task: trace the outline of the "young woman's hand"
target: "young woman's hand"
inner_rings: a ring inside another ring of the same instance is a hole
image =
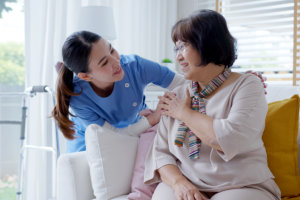
[[[147,113],[148,115],[145,114],[141,112],[141,115],[145,116],[147,119],[150,125],[154,126],[155,125],[160,121],[160,118],[162,114],[162,103],[160,100],[158,103],[155,111],[151,110],[153,112],[149,113],[151,114]]]
[[[263,85],[264,89],[265,96],[267,94],[266,87],[267,89],[267,85],[266,82],[265,82],[267,78],[265,76],[261,76],[263,75],[259,72],[254,71],[250,70],[249,70],[244,73],[250,73],[257,76],[261,81]]]
[[[186,179],[182,179],[178,181],[171,187],[174,189],[177,200],[210,200],[207,198],[200,192],[199,191],[195,185],[194,185]]]
[[[191,108],[191,98],[188,90],[186,90],[186,99],[184,100],[179,99],[174,93],[168,92],[165,93],[164,96],[160,96],[158,97],[163,104],[162,105],[163,112],[161,113],[164,115],[166,115],[177,119],[183,121],[183,117],[187,111],[188,112]]]

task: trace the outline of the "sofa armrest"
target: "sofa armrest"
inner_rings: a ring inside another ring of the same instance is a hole
[[[74,200],[89,200],[94,198],[91,182],[90,175],[89,166],[87,160],[85,151],[81,152],[63,154],[59,157],[57,165],[57,200],[67,200],[65,199]]]

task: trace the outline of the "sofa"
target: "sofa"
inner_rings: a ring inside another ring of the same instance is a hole
[[[89,200],[94,198],[90,175],[90,171],[87,159],[86,152],[79,152],[68,154],[63,154],[59,157],[58,161],[57,170],[57,200]],[[267,90],[267,94],[266,96],[268,103],[285,99],[289,98],[295,94],[299,95],[300,87],[290,86],[268,85]],[[289,164],[283,167],[282,163],[275,164],[273,160],[269,165],[273,165],[274,171],[281,168],[289,168],[297,166],[298,167],[297,172],[291,172],[293,173],[297,173],[296,178],[292,181],[298,181],[299,185],[300,178],[299,180],[300,168],[300,164]],[[146,93],[146,98],[149,104],[156,105],[152,102],[157,98],[155,97],[163,92],[151,92],[151,91]],[[293,190],[294,194],[299,188],[299,193],[295,196],[292,194],[282,198],[283,199],[289,199],[300,200],[300,187],[298,184]],[[299,134],[296,142],[297,156],[296,160],[300,161],[300,155],[299,151],[300,147],[300,143]],[[285,182],[290,181],[290,177],[282,183],[283,190],[288,191],[292,184],[290,185]],[[122,195],[111,198],[113,200],[123,200],[127,199],[127,194]],[[273,154],[267,150],[268,156],[268,163],[269,161],[269,154],[272,160]],[[272,123],[276,123],[272,119],[270,119]],[[270,136],[270,138],[275,137],[278,139],[277,136]],[[284,154],[278,157],[285,157],[285,154]],[[291,158],[295,160],[294,154]],[[126,185],[127,189],[131,186]],[[277,144],[276,149],[279,148]],[[275,129],[279,129],[276,126]],[[272,152],[272,146],[270,149]],[[122,168],[120,165],[120,171]],[[297,117],[299,114],[297,112]],[[277,173],[281,173],[280,171]]]

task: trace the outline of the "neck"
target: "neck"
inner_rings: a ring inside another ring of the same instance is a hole
[[[221,65],[212,64],[214,63],[210,63],[204,67],[207,69],[207,72],[203,74],[205,74],[205,78],[202,80],[197,80],[197,81],[199,85],[202,89],[206,87],[209,82],[225,70],[225,66],[223,65],[219,66]]]
[[[102,84],[104,83],[99,84],[90,82],[91,87],[92,87],[96,94],[102,97],[106,97],[110,95],[112,92],[114,87],[114,83],[106,83]]]

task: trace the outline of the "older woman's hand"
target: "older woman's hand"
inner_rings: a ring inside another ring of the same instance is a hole
[[[165,96],[160,96],[158,97],[162,103],[163,104],[161,106],[163,110],[162,114],[165,115],[178,119],[183,121],[183,117],[186,112],[190,109],[191,109],[191,98],[188,90],[186,90],[186,95],[187,95],[185,100],[182,100],[177,97],[175,93],[167,92],[163,95]]]
[[[175,190],[175,195],[177,199],[178,200],[208,200],[202,193],[201,194],[195,185],[194,185],[186,179],[182,179],[182,180],[176,182],[173,186],[174,192]]]

